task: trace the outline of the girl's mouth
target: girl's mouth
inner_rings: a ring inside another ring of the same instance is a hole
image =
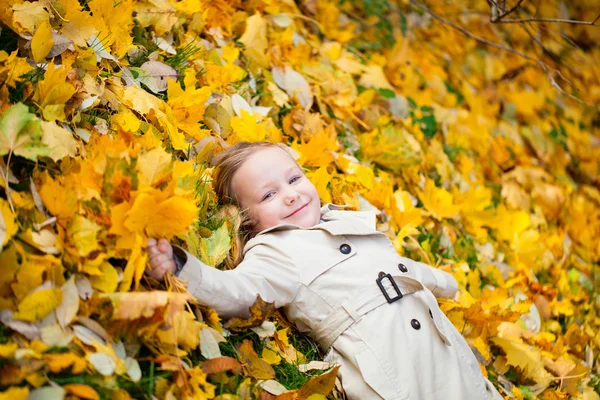
[[[309,202],[307,203],[302,206],[286,217],[287,218],[291,217],[298,213],[304,209],[308,206]]]

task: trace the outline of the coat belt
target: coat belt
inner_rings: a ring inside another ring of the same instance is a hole
[[[361,318],[365,314],[381,306],[396,306],[393,303],[389,304],[382,292],[375,282],[356,294],[351,295],[338,306],[331,311],[312,331],[311,335],[321,346],[326,352],[339,336]],[[436,299],[432,292],[419,281],[404,275],[392,276],[403,296],[409,295],[418,291],[423,291],[432,314],[434,324],[440,336],[445,343],[450,346],[451,344],[444,331],[444,320]],[[394,297],[394,290],[390,282],[385,287]],[[403,302],[401,297],[397,302]]]

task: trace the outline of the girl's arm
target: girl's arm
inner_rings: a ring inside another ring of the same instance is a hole
[[[216,310],[220,316],[226,319],[237,316],[248,316],[249,307],[253,305],[258,295],[267,302],[274,302],[276,307],[285,306],[293,300],[300,285],[299,276],[296,268],[289,257],[274,247],[263,244],[254,247],[244,255],[244,260],[236,269],[228,271],[222,271],[206,265],[189,253],[179,248],[174,247],[176,257],[182,259],[184,263],[178,274],[179,278],[188,281],[188,291],[197,299],[200,304],[208,306]]]
[[[418,262],[407,258],[403,258],[403,261],[410,271],[412,270],[413,276],[421,282],[437,297],[448,298],[453,298],[458,290],[458,285],[455,278],[450,274],[444,271],[435,268],[424,263]]]

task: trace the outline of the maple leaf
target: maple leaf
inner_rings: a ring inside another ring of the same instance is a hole
[[[273,303],[267,303],[258,295],[254,303],[250,308],[250,314],[248,319],[244,319],[236,317],[229,320],[225,327],[234,331],[243,330],[261,325],[268,317],[274,313],[276,309]]]
[[[251,341],[246,339],[241,344],[238,349],[239,353],[239,358],[249,375],[257,379],[271,379],[275,377],[275,372],[269,363],[260,358],[254,350]]]
[[[246,47],[249,58],[261,67],[265,67],[269,64],[268,55],[266,51],[268,46],[267,33],[267,24],[265,18],[257,12],[246,20],[246,29],[239,39]]]
[[[27,106],[21,103],[18,103],[9,108],[2,116],[0,120],[0,155],[13,154],[35,161],[38,156],[43,156],[48,154],[48,150],[45,145],[41,142],[42,132],[40,122],[33,114],[29,113]]]
[[[540,350],[526,344],[520,339],[515,339],[493,338],[492,342],[496,344],[502,348],[506,354],[508,364],[518,367],[524,372],[525,376],[532,379],[536,382],[545,385],[547,385],[552,378],[552,375],[545,370]]]

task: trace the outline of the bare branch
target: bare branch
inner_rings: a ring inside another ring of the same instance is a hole
[[[600,18],[600,13],[594,20],[592,23],[593,26]]]
[[[434,18],[451,27],[459,31],[465,35],[481,43],[519,56],[527,60],[531,61],[542,69],[546,74],[552,86],[564,95],[583,105],[594,108],[598,108],[598,105],[590,104],[567,92],[557,83],[553,73],[555,74],[568,83],[576,90],[577,90],[573,83],[569,80],[558,70],[550,67],[542,61],[524,53],[514,49],[478,36],[473,34],[464,28],[457,25],[453,22],[446,19],[431,11],[426,5],[422,4],[415,0],[410,0],[410,3],[416,7],[427,13]]]
[[[588,25],[600,27],[600,25],[596,25],[595,23],[600,17],[600,16],[593,21],[585,21],[564,19],[544,18],[535,18],[515,19],[491,20],[491,22],[498,23],[518,23],[539,22],[562,23],[569,24]]]
[[[457,25],[451,21],[438,15],[434,13],[426,6],[420,3],[415,0],[410,0],[411,3],[423,11],[431,15],[432,17],[457,30],[469,37],[480,42],[492,47],[518,55],[524,58],[537,64],[541,62],[539,60],[526,54],[511,48],[495,42],[490,41],[486,39],[475,35],[470,32],[464,28]]]
[[[518,9],[524,0],[519,0],[514,6],[507,10],[503,10],[503,12],[495,17],[490,18],[491,22],[497,22],[501,20],[505,17],[513,12]]]

